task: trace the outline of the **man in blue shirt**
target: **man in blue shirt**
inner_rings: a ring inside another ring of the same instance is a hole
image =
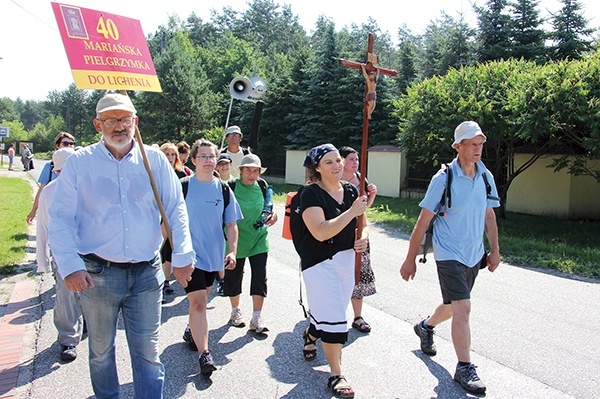
[[[465,390],[475,393],[484,393],[486,388],[479,378],[473,365],[470,360],[470,333],[469,316],[471,307],[470,294],[480,268],[488,267],[492,273],[500,263],[497,224],[493,208],[500,205],[493,177],[481,161],[482,150],[486,137],[477,123],[472,121],[467,121],[460,124],[455,130],[455,140],[452,146],[457,151],[458,155],[449,166],[453,177],[450,191],[452,202],[443,217],[437,217],[434,222],[433,239],[433,247],[443,301],[435,310],[432,315],[414,326],[415,333],[420,337],[422,351],[431,356],[437,354],[433,339],[433,328],[442,322],[452,319],[452,338],[458,362],[454,378]],[[421,212],[410,239],[409,250],[400,270],[402,278],[407,281],[415,277],[416,269],[415,259],[420,245],[431,221],[434,217],[445,189],[447,171],[440,171],[431,179],[425,198],[420,202]],[[483,242],[484,232],[487,237],[490,247],[490,253],[486,254]],[[492,189],[488,195],[485,175]]]
[[[69,157],[57,182],[57,189],[62,195],[54,197],[50,205],[49,240],[52,253],[58,265],[58,271],[68,289],[80,293],[82,307],[88,327],[90,375],[96,398],[119,398],[119,387],[115,355],[115,339],[118,313],[122,311],[133,371],[133,383],[136,398],[161,398],[164,380],[164,367],[159,358],[158,341],[161,316],[162,284],[165,279],[161,266],[159,250],[162,243],[161,217],[139,145],[133,138],[137,121],[136,110],[128,96],[114,93],[105,95],[97,104],[94,126],[102,136],[101,141],[77,151]],[[159,196],[172,231],[173,245],[172,261],[173,273],[184,288],[190,280],[195,256],[188,226],[188,216],[180,184],[166,157],[160,150],[144,146]]]

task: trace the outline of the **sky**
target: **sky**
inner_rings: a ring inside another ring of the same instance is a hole
[[[7,97],[13,100],[44,100],[51,90],[63,91],[74,81],[50,2],[38,0],[0,0],[0,98]],[[476,18],[470,0],[421,0],[417,1],[395,0],[380,0],[373,3],[362,0],[273,0],[278,4],[288,4],[309,35],[318,17],[322,15],[332,18],[338,30],[353,23],[360,25],[370,17],[377,21],[380,28],[395,40],[397,29],[405,24],[416,34],[422,34],[430,21],[438,19],[443,11],[457,19],[462,12],[466,22],[475,28]],[[249,0],[173,0],[169,1],[127,0],[73,0],[63,2],[70,5],[102,11],[139,20],[145,36],[156,31],[158,26],[167,24],[169,16],[178,16],[184,20],[193,12],[208,23],[211,9],[221,11],[224,6],[230,6],[237,11],[246,11]],[[592,27],[600,27],[600,0],[579,0],[584,6],[584,14]],[[539,8],[542,17],[558,11],[562,4],[557,0],[541,0]],[[484,5],[486,0],[474,0],[477,5]],[[373,5],[365,8],[364,3]]]

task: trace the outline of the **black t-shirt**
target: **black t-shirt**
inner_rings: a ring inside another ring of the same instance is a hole
[[[301,257],[302,271],[327,259],[331,258],[338,252],[353,248],[355,239],[355,231],[357,223],[357,218],[355,218],[336,235],[327,241],[321,242],[314,238],[308,229],[303,242],[304,253]],[[345,182],[341,182],[344,188],[344,194],[342,203],[338,204],[326,191],[322,189],[316,184],[312,184],[308,186],[302,191],[300,200],[301,214],[308,208],[316,206],[322,208],[326,220],[331,220],[338,216],[350,208],[358,196],[358,190],[352,184]]]

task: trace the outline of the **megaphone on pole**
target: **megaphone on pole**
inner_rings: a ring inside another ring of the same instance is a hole
[[[252,91],[250,97],[253,99],[257,100],[263,97],[265,94],[267,90],[267,86],[265,82],[262,78],[261,78],[257,76],[250,78],[250,80],[252,84]]]
[[[250,79],[244,76],[237,76],[231,81],[229,86],[230,88],[231,99],[224,131],[221,144],[221,150],[224,146],[226,132],[229,122],[233,100],[235,99],[254,102],[256,105],[252,128],[250,136],[250,143],[253,148],[258,148],[258,129],[264,103],[260,100],[265,94],[267,90],[267,86],[264,80],[257,76],[250,78]]]
[[[230,83],[230,91],[231,97],[236,99],[243,100],[247,100],[250,96],[252,92],[252,84],[251,80],[244,76],[238,76],[233,79]]]

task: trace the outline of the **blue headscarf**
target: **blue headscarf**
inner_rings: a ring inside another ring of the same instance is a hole
[[[328,153],[334,151],[339,151],[336,147],[329,143],[323,144],[315,147],[310,150],[307,155],[303,164],[304,167],[316,167],[319,163],[322,158]]]

